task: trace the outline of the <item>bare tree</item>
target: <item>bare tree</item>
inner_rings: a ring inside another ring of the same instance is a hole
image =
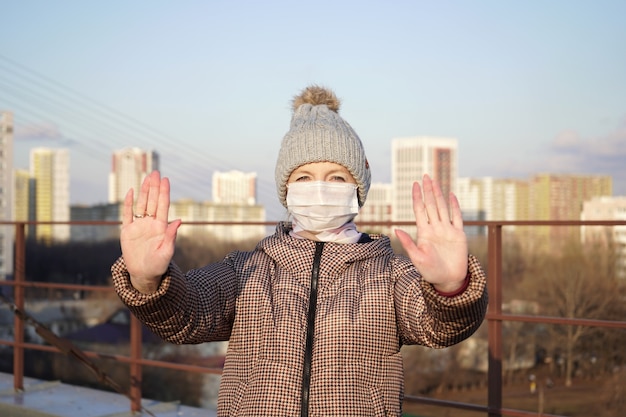
[[[605,319],[610,315],[616,304],[620,303],[618,284],[615,271],[615,252],[612,248],[600,245],[583,246],[579,241],[570,240],[557,252],[549,254],[536,254],[526,270],[526,274],[522,289],[527,298],[540,302],[541,314],[569,318]],[[593,328],[582,326],[552,326],[553,343],[563,349],[565,384],[571,387],[576,349],[585,335],[591,334]]]

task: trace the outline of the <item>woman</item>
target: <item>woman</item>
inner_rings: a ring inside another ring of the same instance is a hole
[[[291,126],[282,141],[275,172],[279,200],[287,209],[292,221],[278,223],[275,234],[262,239],[253,251],[231,253],[220,262],[184,273],[172,262],[176,233],[181,220],[168,221],[170,184],[155,171],[143,181],[133,216],[133,189],[126,195],[121,236],[122,256],[112,267],[114,285],[121,299],[138,318],[164,339],[179,344],[229,340],[218,400],[218,416],[400,416],[403,397],[403,367],[400,349],[403,344],[417,344],[437,348],[449,346],[468,338],[482,323],[487,303],[486,278],[476,258],[469,254],[460,209],[454,194],[450,194],[450,211],[438,185],[425,174],[422,187],[417,181],[412,189],[418,236],[416,243],[407,233],[397,229],[396,234],[409,257],[393,254],[388,237],[358,232],[353,220],[365,201],[372,177],[361,141],[349,124],[338,115],[339,102],[332,91],[312,85],[294,99]]]

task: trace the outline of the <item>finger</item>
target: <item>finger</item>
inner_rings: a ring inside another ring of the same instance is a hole
[[[175,242],[177,234],[177,231],[182,222],[178,219],[173,221],[167,225],[159,250],[164,258],[167,258],[170,263],[175,251]]]
[[[122,218],[122,226],[132,223],[133,219],[133,207],[134,191],[131,187],[127,193],[124,200]]]
[[[417,253],[417,248],[415,243],[409,234],[402,230],[396,228],[395,232],[396,236],[400,242],[406,253],[414,264],[419,264],[419,261]]]
[[[440,221],[437,204],[434,194],[433,187],[433,180],[426,173],[423,178],[424,198],[424,204],[428,218],[428,219],[431,224],[436,221]]]
[[[168,178],[164,177],[161,181],[159,190],[158,203],[155,214],[157,219],[162,221],[167,222],[170,203],[170,184]]]
[[[439,184],[436,180],[432,180],[433,188],[433,192],[437,207],[437,211],[439,219],[444,223],[450,223],[450,215],[448,210],[448,206],[442,192],[441,188]]]
[[[410,247],[413,242],[409,235],[404,231],[399,229],[395,229],[394,231],[397,237],[404,248]]]
[[[168,224],[165,234],[165,238],[164,240],[169,243],[171,243],[175,241],[177,235],[177,231],[180,226],[183,222],[179,219],[178,219]]]
[[[451,219],[451,223],[458,229],[463,229],[463,220],[459,202],[456,196],[453,192],[450,192],[450,203]]]
[[[147,202],[145,210],[145,214],[147,214],[151,216],[155,216],[157,210],[158,202],[160,194],[160,185],[161,181],[159,172],[155,170],[149,176],[149,190]]]
[[[424,226],[428,224],[428,216],[425,209],[424,202],[422,198],[422,191],[418,181],[413,183],[412,192],[413,206],[413,210],[418,228]]]
[[[146,176],[143,181],[141,185],[139,194],[137,198],[137,202],[135,206],[135,213],[139,215],[143,215],[145,213],[146,209],[149,190],[150,184],[150,176]]]

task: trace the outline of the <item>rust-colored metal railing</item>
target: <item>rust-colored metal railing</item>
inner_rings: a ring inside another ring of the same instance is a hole
[[[502,327],[503,321],[586,326],[604,328],[626,329],[626,321],[616,321],[507,314],[503,313],[502,280],[502,229],[506,226],[626,226],[626,221],[466,221],[465,226],[479,226],[486,227],[488,232],[487,257],[489,304],[486,318],[488,331],[488,386],[487,405],[481,405],[414,396],[405,396],[405,402],[424,404],[483,413],[489,417],[498,417],[505,416],[524,417],[537,416],[532,412],[503,408],[503,371]],[[106,355],[111,359],[130,365],[130,390],[127,394],[130,399],[130,408],[132,412],[141,411],[141,394],[142,366],[151,366],[191,372],[221,374],[221,369],[159,361],[142,358],[141,323],[131,314],[130,356],[116,355]],[[2,221],[0,225],[15,225],[15,260],[13,281],[0,281],[0,286],[13,286],[15,308],[23,311],[25,300],[25,288],[49,288],[67,290],[94,291],[113,291],[111,287],[81,285],[29,282],[25,281],[26,251],[25,227],[36,222],[12,222]],[[13,347],[13,373],[14,389],[20,391],[24,389],[24,350],[29,349],[53,352],[60,352],[58,347],[24,342],[25,322],[16,315],[14,319],[14,341],[0,341],[0,345],[8,345]],[[255,225],[272,226],[276,222],[195,222],[186,224],[245,225]],[[372,222],[367,225],[387,227],[413,225],[409,222],[394,223],[386,222]],[[116,226],[117,222],[64,222],[73,225],[91,225]],[[93,358],[98,356],[98,352],[83,352],[86,357]],[[542,413],[546,417],[560,417]]]

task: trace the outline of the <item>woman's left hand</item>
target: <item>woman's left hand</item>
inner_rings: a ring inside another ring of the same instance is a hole
[[[468,261],[468,250],[467,239],[463,229],[463,223],[460,207],[456,197],[451,191],[449,196],[450,210],[449,210],[439,185],[427,175],[423,176],[423,195],[419,182],[415,182],[412,189],[413,209],[415,215],[417,228],[417,238],[414,242],[410,235],[401,230],[396,230],[395,233],[412,262],[424,279],[434,285],[437,290],[443,292],[453,292],[462,286],[467,275]]]

